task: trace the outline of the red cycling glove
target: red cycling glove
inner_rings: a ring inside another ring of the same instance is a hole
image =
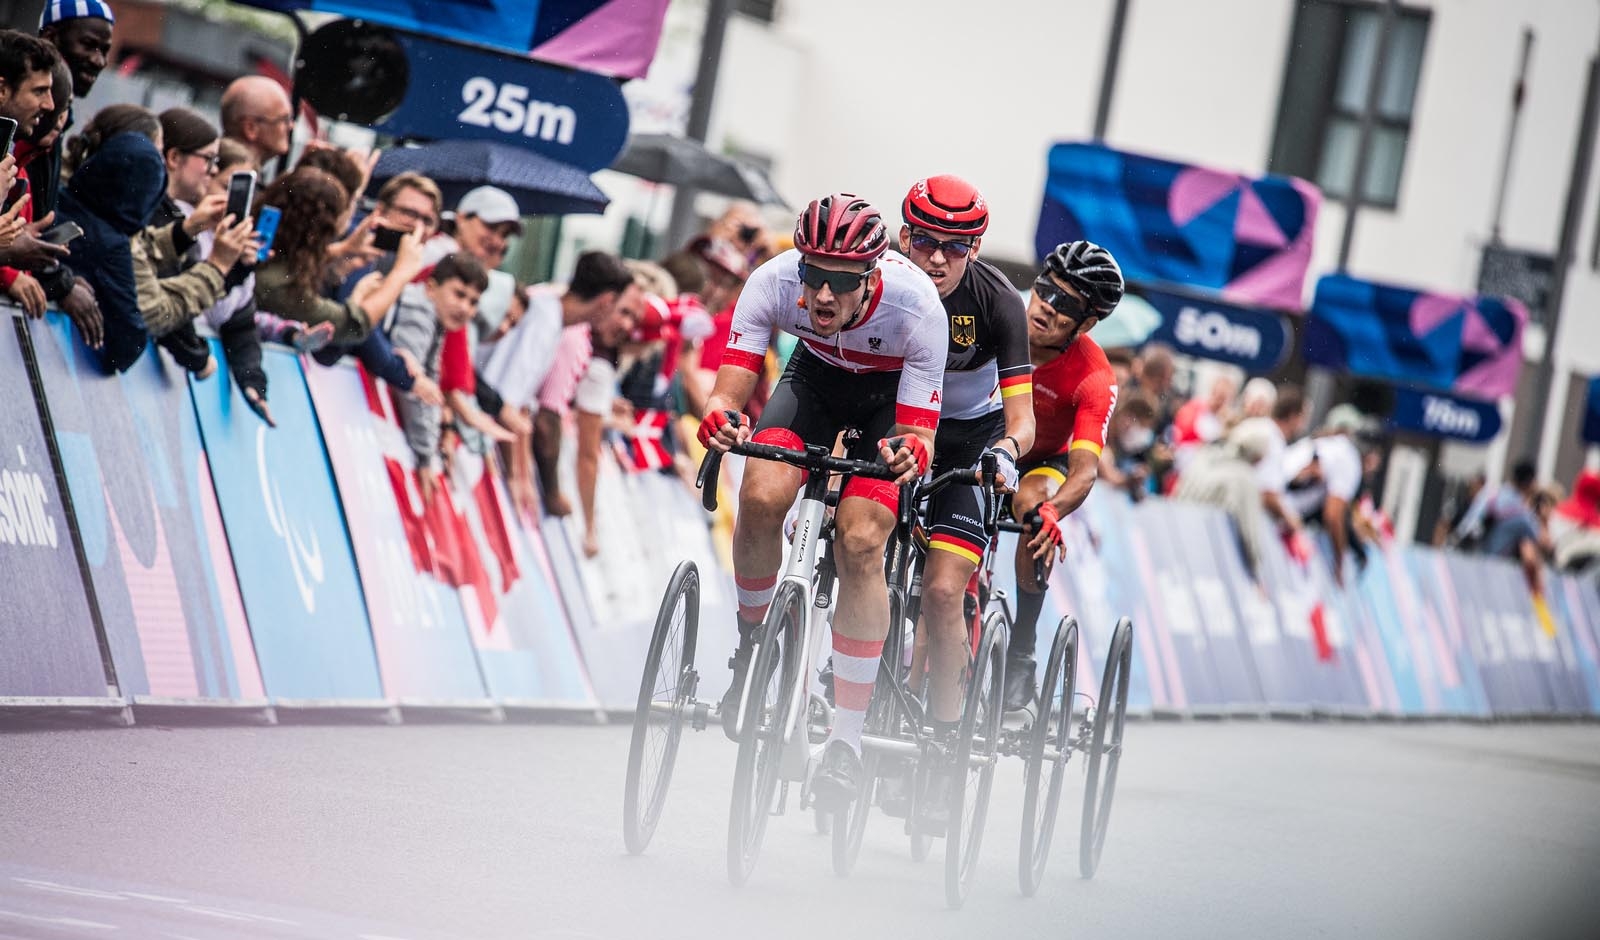
[[[717,410],[706,415],[700,425],[697,436],[699,443],[703,446],[709,446],[709,440],[723,429],[729,427],[750,426],[750,419],[742,413],[729,410]]]
[[[879,440],[879,446],[889,448],[891,453],[897,452],[902,446],[910,451],[915,463],[916,472],[919,477],[926,473],[930,460],[930,456],[925,442],[919,435],[907,434],[899,437]]]
[[[1062,541],[1062,537],[1059,526],[1059,511],[1053,503],[1047,500],[1038,505],[1032,514],[1037,517],[1037,530],[1045,533],[1052,547],[1060,545]]]

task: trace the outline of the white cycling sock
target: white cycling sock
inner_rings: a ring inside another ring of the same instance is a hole
[[[883,641],[852,639],[834,631],[832,637],[834,681],[834,718],[827,742],[843,741],[859,755],[861,750],[860,740],[867,710],[869,706],[882,651]]]

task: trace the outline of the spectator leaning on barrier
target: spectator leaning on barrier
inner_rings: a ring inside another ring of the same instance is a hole
[[[77,223],[85,232],[74,244],[74,264],[92,286],[104,315],[104,342],[98,353],[105,371],[125,371],[141,356],[148,338],[139,303],[131,240],[147,225],[165,193],[165,174],[159,149],[160,125],[153,114],[133,106],[113,106],[98,113],[83,135],[105,140],[76,170],[60,198],[60,218]],[[130,129],[113,134],[103,132],[118,127]],[[76,154],[88,148],[74,148]]]
[[[218,132],[201,114],[177,107],[161,115],[163,158],[167,175],[167,188],[148,226],[132,240],[131,245],[140,314],[146,328],[180,365],[204,379],[216,369],[209,345],[198,336],[192,321],[221,300],[230,288],[242,284],[255,260],[256,250],[251,219],[224,218],[226,195],[204,196],[218,158]],[[201,257],[198,242],[200,234],[215,230],[214,250]]]
[[[72,97],[83,98],[89,94],[108,62],[113,38],[114,15],[110,7],[101,0],[47,0],[41,15],[39,36],[54,46],[69,66],[72,78]],[[61,187],[60,175],[63,155],[62,143],[59,139],[50,152],[47,172],[35,174],[33,207],[41,218],[54,210]],[[73,126],[69,108],[66,128]]]
[[[339,236],[349,194],[331,175],[310,167],[285,174],[266,188],[260,204],[277,207],[282,213],[271,259],[256,270],[256,304],[261,311],[312,325],[326,322],[334,325],[334,341],[353,344],[365,338],[399,298],[402,289],[422,270],[422,226],[402,237],[390,271],[369,274],[358,283],[346,302],[324,298],[322,291],[330,284],[327,249]]]
[[[37,236],[53,220],[47,216],[34,224],[32,181],[28,167],[38,162],[39,148],[31,139],[49,137],[39,129],[48,123],[53,131],[60,118],[56,110],[57,74],[66,72],[66,66],[49,43],[19,32],[0,29],[0,115],[18,122],[14,151],[0,159],[0,180],[7,203],[0,215],[0,283],[31,317],[43,316],[49,297],[39,279],[29,272],[53,266],[68,250],[42,242]],[[63,102],[70,100],[70,78],[68,82]]]
[[[1257,417],[1243,420],[1221,441],[1203,446],[1197,451],[1177,484],[1174,494],[1175,499],[1215,506],[1224,510],[1232,520],[1249,573],[1254,577],[1258,575],[1262,552],[1263,514],[1256,476],[1257,466],[1272,453],[1277,431],[1270,418]]]
[[[1190,457],[1201,446],[1221,439],[1232,422],[1233,399],[1239,387],[1231,375],[1219,372],[1214,374],[1204,394],[1196,394],[1175,412],[1172,422],[1172,438],[1174,462],[1179,473],[1183,472]]]
[[[598,316],[590,326],[592,353],[572,398],[577,430],[576,453],[577,484],[585,521],[584,554],[592,558],[599,553],[596,511],[596,490],[605,424],[619,404],[631,413],[618,394],[618,366],[620,350],[638,324],[648,277],[636,275],[633,283],[619,294],[616,302]]]
[[[1287,385],[1280,391],[1275,391],[1270,417],[1273,432],[1268,453],[1257,465],[1257,482],[1260,489],[1263,509],[1275,522],[1281,536],[1297,556],[1305,557],[1310,549],[1302,541],[1304,535],[1301,517],[1285,497],[1288,481],[1284,471],[1284,453],[1290,441],[1297,440],[1304,434],[1307,417],[1303,392],[1295,385]]]
[[[478,299],[487,284],[487,273],[474,257],[464,252],[457,252],[440,259],[423,283],[409,285],[403,290],[389,328],[390,338],[397,348],[405,349],[422,363],[427,375],[436,376],[440,363],[443,337],[448,331],[462,328],[471,320]],[[408,442],[416,458],[419,485],[425,504],[430,503],[438,484],[438,474],[441,467],[441,409],[437,406],[423,402],[413,394],[399,396],[400,414]]]
[[[1520,513],[1531,500],[1537,481],[1537,467],[1532,459],[1524,458],[1514,463],[1509,480],[1494,488],[1482,488],[1469,506],[1452,534],[1454,544],[1464,550],[1475,550],[1496,523]]]
[[[1600,559],[1600,472],[1585,469],[1575,480],[1571,497],[1558,505],[1550,519],[1550,531],[1554,546],[1555,564],[1564,572],[1588,570],[1593,568]]]
[[[220,117],[224,135],[245,145],[251,152],[257,165],[264,174],[270,169],[269,162],[287,154],[291,147],[291,134],[294,123],[292,104],[286,91],[278,82],[264,76],[252,75],[238,78],[229,84],[221,96]]]
[[[536,510],[534,466],[542,486],[544,511],[556,517],[571,514],[571,504],[562,496],[558,472],[563,417],[570,411],[573,396],[591,355],[589,324],[607,315],[617,304],[620,296],[632,288],[633,276],[619,258],[604,252],[590,251],[580,255],[568,285],[544,284],[529,290],[529,310],[521,322],[488,350],[483,361],[484,376],[497,387],[508,405],[535,415],[531,440],[515,443],[510,462],[510,486],[516,504],[531,515]]]
[[[1544,597],[1544,566],[1554,558],[1554,545],[1549,526],[1554,508],[1561,502],[1563,494],[1558,486],[1550,485],[1531,487],[1527,502],[1495,520],[1483,541],[1482,550],[1487,555],[1519,561],[1530,590],[1537,597]]]
[[[1344,562],[1346,553],[1354,548],[1351,526],[1351,508],[1362,487],[1366,463],[1355,436],[1372,434],[1372,423],[1354,405],[1342,404],[1331,409],[1318,435],[1290,445],[1284,452],[1283,461],[1288,503],[1304,521],[1322,526],[1333,544],[1332,567],[1335,582],[1344,585]]]

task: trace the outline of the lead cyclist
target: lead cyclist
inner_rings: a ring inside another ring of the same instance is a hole
[[[904,256],[890,250],[880,212],[861,198],[840,192],[809,203],[796,222],[794,249],[774,257],[751,274],[736,305],[727,346],[698,436],[707,447],[721,452],[747,440],[792,448],[815,445],[831,448],[840,430],[853,426],[861,436],[848,456],[859,459],[883,458],[905,483],[927,472],[939,419],[947,342],[944,316],[934,284]],[[861,777],[860,738],[888,625],[888,601],[883,568],[885,546],[896,519],[897,483],[853,477],[843,490],[836,514],[834,551],[839,583],[832,635],[835,682],[835,717],[811,788],[820,804],[837,810],[854,800]],[[752,459],[744,471],[734,532],[733,556],[738,597],[738,646],[730,662],[735,677],[720,706],[723,728],[732,737],[757,631],[773,598],[783,554],[782,523],[803,481],[801,471],[782,463]],[[750,398],[774,328],[794,334],[800,340],[755,429],[740,411]]]

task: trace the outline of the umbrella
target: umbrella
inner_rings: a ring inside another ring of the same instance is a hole
[[[649,181],[687,186],[722,195],[749,200],[766,205],[788,207],[763,170],[747,162],[708,151],[702,143],[690,139],[661,134],[642,134],[630,137],[623,151],[611,169]]]
[[[438,183],[450,205],[475,186],[495,185],[511,194],[526,215],[556,215],[604,212],[609,199],[582,170],[530,150],[485,140],[445,140],[412,147],[396,147],[383,152],[373,172],[373,180],[384,180],[407,171],[419,173]]]

